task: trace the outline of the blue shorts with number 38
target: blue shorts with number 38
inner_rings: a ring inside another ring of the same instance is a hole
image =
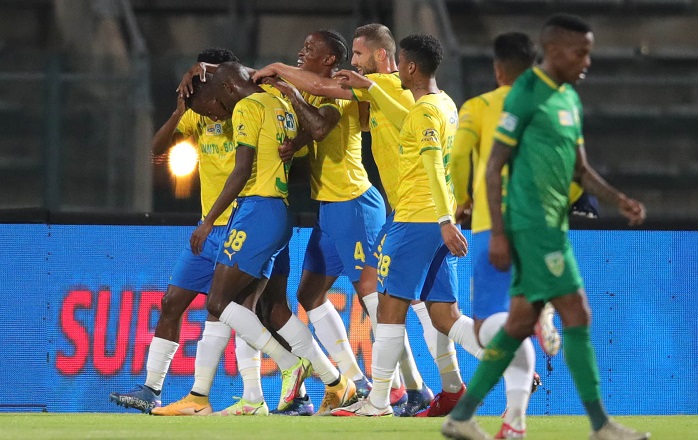
[[[378,290],[400,298],[436,302],[456,302],[458,286],[457,279],[457,258],[449,252],[443,241],[438,223],[416,223],[394,222],[389,230],[384,243],[378,267]]]
[[[290,239],[291,231],[286,204],[283,199],[255,196],[238,198],[238,206],[229,224],[226,239],[222,244],[218,255],[217,262],[231,267],[237,264],[238,268],[242,271],[257,278],[269,278],[277,255]]]

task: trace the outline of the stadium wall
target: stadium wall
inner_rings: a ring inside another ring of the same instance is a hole
[[[111,391],[125,391],[144,381],[147,351],[173,264],[192,231],[192,226],[0,224],[0,326],[4,332],[0,349],[0,411],[99,412],[123,411],[107,399]],[[614,414],[698,414],[698,323],[694,308],[696,275],[698,271],[698,231],[631,231],[575,230],[570,232],[593,312],[592,337],[600,367],[602,393],[609,411]],[[537,368],[544,386],[531,397],[530,414],[583,414],[561,354],[548,360],[537,345]],[[183,318],[180,346],[163,389],[163,402],[172,402],[186,394],[193,382],[195,348],[205,322],[205,298],[200,296]],[[353,294],[347,278],[341,277],[330,296],[346,324],[361,367],[370,370],[371,359],[370,324]],[[214,409],[221,409],[242,393],[242,380],[238,375],[232,337],[212,389],[211,399]],[[424,343],[420,323],[410,311],[408,330],[418,365],[428,385],[436,392],[441,389],[438,374]],[[287,288],[292,309],[299,309],[294,295],[299,281],[304,250],[311,230],[295,227],[291,247],[292,271]],[[270,359],[263,359],[263,387],[270,406],[274,407],[279,398],[280,376]],[[459,266],[461,311],[469,315],[470,260],[466,257]],[[501,382],[485,402],[480,414],[500,415],[505,405]],[[467,382],[477,363],[460,348],[458,354],[463,377]],[[324,387],[314,377],[306,383],[313,402],[319,405]],[[299,316],[307,322],[304,311]]]

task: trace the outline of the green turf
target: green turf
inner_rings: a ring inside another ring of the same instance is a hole
[[[280,439],[325,440],[360,439],[373,440],[440,439],[439,428],[443,419],[411,419],[391,418],[369,419],[362,418],[266,417],[165,417],[159,418],[136,414],[23,414],[0,414],[0,439],[146,439],[167,440],[184,439],[197,440]],[[635,417],[618,417],[615,419],[634,428],[652,432],[652,439],[698,439],[698,416],[639,416]],[[536,416],[528,418],[528,438],[535,440],[580,440],[588,438],[588,423],[584,416]],[[501,419],[494,417],[479,417],[479,421],[488,432],[494,435],[501,423]]]

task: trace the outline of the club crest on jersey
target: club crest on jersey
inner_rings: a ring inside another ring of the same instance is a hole
[[[562,252],[558,251],[544,255],[546,265],[551,273],[557,277],[559,277],[563,274],[564,270],[564,258]]]
[[[209,135],[219,135],[223,133],[223,125],[220,123],[214,123],[212,124],[208,124],[206,127],[206,134]]]
[[[499,126],[505,130],[509,132],[513,132],[516,128],[518,123],[518,118],[510,113],[504,111],[500,117]]]
[[[565,110],[559,110],[558,113],[559,121],[561,126],[573,126],[574,124],[574,118],[572,112]]]

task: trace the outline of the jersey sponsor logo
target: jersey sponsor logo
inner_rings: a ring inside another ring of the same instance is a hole
[[[293,132],[297,131],[297,125],[293,114],[286,111],[285,115],[286,129]]]
[[[564,261],[563,255],[561,251],[555,251],[544,256],[546,265],[551,273],[557,277],[559,277],[563,274],[565,266]]]
[[[513,132],[516,128],[518,123],[518,118],[510,113],[504,111],[500,117],[499,126],[500,127],[509,132]]]
[[[422,142],[438,142],[438,135],[435,129],[430,129],[423,130],[423,137],[421,141]]]
[[[559,110],[558,112],[559,122],[561,126],[573,126],[574,124],[574,118],[572,112],[565,110]]]
[[[245,132],[245,125],[241,123],[236,127],[237,136],[246,137],[247,135]]]
[[[219,135],[223,133],[223,125],[220,123],[214,123],[212,124],[207,124],[206,129],[206,134],[209,135]]]

